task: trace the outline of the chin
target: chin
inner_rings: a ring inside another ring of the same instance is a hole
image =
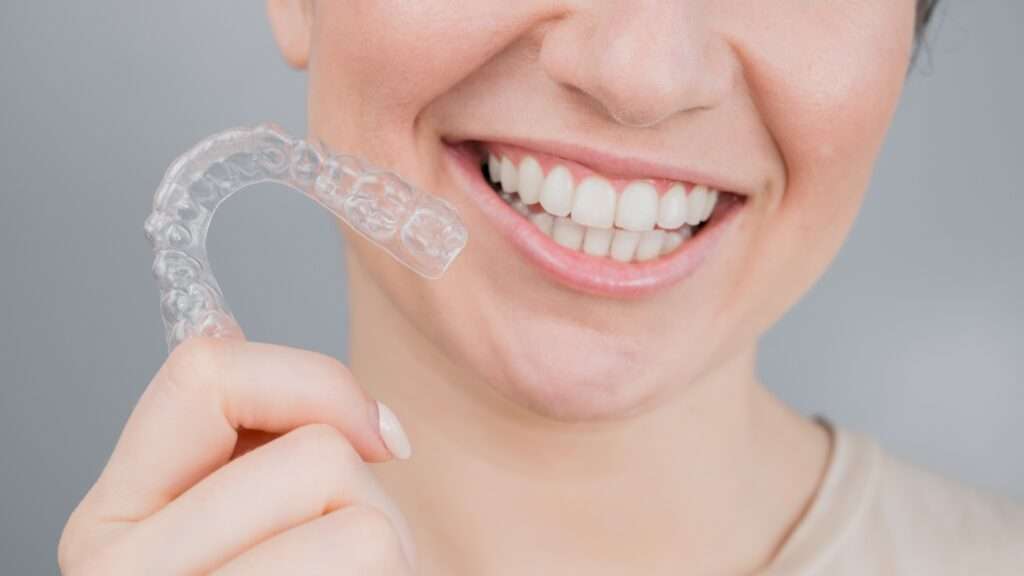
[[[529,411],[542,417],[563,422],[613,420],[630,416],[643,410],[653,393],[649,386],[645,386],[637,371],[626,370],[620,365],[614,367],[616,373],[610,374],[595,367],[565,362],[560,364],[543,366],[543,370],[530,374],[515,374],[513,378],[495,384],[498,393]]]
[[[635,338],[598,332],[570,321],[553,319],[535,320],[518,331],[505,331],[497,336],[503,339],[490,345],[490,354],[468,354],[479,361],[482,385],[491,386],[498,394],[524,410],[544,418],[565,422],[621,419],[643,411],[658,394],[658,383],[669,379],[658,377],[658,373],[669,369],[674,374],[680,373],[680,369],[646,355]],[[509,334],[518,334],[515,342],[508,340]],[[651,365],[657,365],[659,370],[651,370]]]

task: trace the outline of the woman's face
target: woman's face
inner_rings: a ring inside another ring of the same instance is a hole
[[[366,273],[411,325],[474,380],[535,411],[564,419],[607,417],[629,413],[673,390],[678,390],[749,352],[757,339],[824,271],[852,225],[901,89],[913,44],[914,0],[729,1],[431,0],[271,0],[271,19],[285,55],[295,65],[309,68],[309,131],[336,150],[356,152],[454,204],[469,230],[469,244],[440,281],[423,280],[346,228],[350,265]],[[551,234],[573,246],[581,234],[595,254],[607,250],[630,262],[564,247],[542,232],[545,216],[522,217],[493,191],[480,169],[488,151],[509,157],[511,167],[530,155],[540,162],[524,195],[541,192],[531,211],[572,212]],[[629,248],[666,237],[658,233],[622,233],[603,228],[610,212],[615,227],[674,227],[668,195],[679,183],[695,215],[694,189],[701,185],[722,191],[711,219],[679,248],[648,261]],[[597,225],[581,228],[572,224],[574,216]]]

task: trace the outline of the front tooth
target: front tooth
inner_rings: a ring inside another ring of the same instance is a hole
[[[503,157],[501,161],[501,186],[504,191],[509,193],[516,192],[518,188],[518,180],[516,167],[508,157]]]
[[[566,167],[560,165],[554,167],[548,174],[544,180],[539,200],[543,208],[549,213],[556,216],[566,216],[570,214],[573,203],[573,177]]]
[[[628,184],[619,197],[616,210],[615,225],[626,230],[637,231],[644,231],[652,229],[658,216],[658,195],[654,186],[646,182],[639,181]]]
[[[671,232],[667,232],[663,241],[660,253],[663,255],[673,251],[678,247],[684,243],[684,235],[678,232],[672,231]]]
[[[528,216],[529,220],[548,236],[551,236],[554,223],[554,217],[546,212],[536,212]]]
[[[642,261],[654,259],[660,255],[661,250],[665,235],[665,231],[660,229],[655,229],[642,233],[638,244],[634,258],[638,261]]]
[[[582,225],[600,228],[611,228],[614,222],[615,214],[616,193],[610,182],[602,178],[594,176],[588,176],[576,187],[571,216],[572,220]]]
[[[718,199],[718,192],[714,190],[710,190],[707,197],[705,204],[705,209],[702,215],[701,221],[707,221],[713,211]]]
[[[576,250],[579,250],[583,241],[585,231],[584,227],[568,218],[560,217],[555,219],[551,235],[554,241],[562,246]]]
[[[699,184],[693,188],[690,195],[687,199],[687,216],[686,223],[692,226],[700,223],[707,201],[707,188]]]
[[[541,167],[538,161],[531,156],[526,156],[520,163],[518,173],[518,191],[521,199],[525,204],[530,205],[536,203],[539,199],[543,183],[544,177]]]
[[[623,262],[628,262],[632,260],[635,251],[640,238],[641,233],[632,231],[616,229],[614,233],[611,244],[610,253],[611,258]]]
[[[582,249],[584,253],[596,256],[607,256],[610,249],[614,232],[611,228],[599,228],[587,227],[584,238]]]
[[[499,183],[501,179],[500,171],[501,173],[501,161],[493,154],[488,154],[488,170],[490,181],[493,183]]]
[[[665,229],[675,229],[680,227],[686,222],[687,216],[687,205],[684,185],[679,184],[675,184],[659,199],[658,226]]]

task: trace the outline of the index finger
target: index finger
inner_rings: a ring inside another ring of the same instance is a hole
[[[205,337],[194,337],[177,347],[146,389],[127,422],[108,464],[82,505],[101,511],[105,518],[132,521],[147,517],[229,460],[235,446],[238,427],[281,433],[310,423],[329,424],[342,432],[363,459],[375,463],[392,457],[380,434],[380,420],[393,417],[386,407],[381,408],[354,380],[346,367],[333,358],[313,352],[269,344]]]

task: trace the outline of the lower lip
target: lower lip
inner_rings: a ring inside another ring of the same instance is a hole
[[[494,223],[497,229],[529,259],[556,281],[575,290],[601,296],[626,299],[646,296],[679,282],[689,276],[710,256],[722,237],[736,220],[735,216],[741,212],[742,202],[733,203],[720,213],[717,209],[714,218],[696,235],[668,255],[648,261],[625,263],[605,257],[594,256],[559,245],[500,198],[483,178],[480,169],[478,156],[464,143],[446,145],[446,159],[474,202]]]

